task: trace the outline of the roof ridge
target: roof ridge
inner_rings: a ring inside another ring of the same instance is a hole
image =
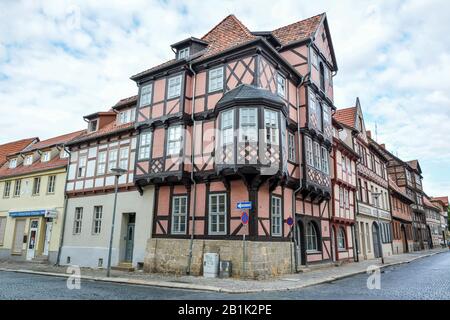
[[[36,139],[39,139],[39,137],[31,137],[29,138],[25,138],[13,141],[8,142],[1,144],[0,143],[0,147],[3,147],[7,145],[18,143],[26,141],[32,141]]]
[[[326,14],[327,13],[323,12],[322,13],[300,20],[294,22],[284,26],[282,26],[271,31],[271,32],[278,31],[278,30],[286,28],[297,24],[301,22],[305,22],[305,21],[313,19]]]

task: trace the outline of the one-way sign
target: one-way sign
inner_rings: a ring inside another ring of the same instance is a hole
[[[250,201],[244,201],[242,202],[238,202],[237,205],[237,209],[252,209],[252,202]]]

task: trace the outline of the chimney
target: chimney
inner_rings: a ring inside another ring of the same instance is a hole
[[[366,133],[369,138],[371,138],[371,131],[369,130],[367,130]]]

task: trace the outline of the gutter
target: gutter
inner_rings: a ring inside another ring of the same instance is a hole
[[[192,95],[191,114],[191,118],[193,122],[193,125],[191,141],[191,162],[192,168],[190,178],[191,181],[194,186],[193,194],[192,219],[192,228],[189,246],[188,260],[186,272],[188,276],[191,272],[192,259],[193,251],[193,245],[195,229],[195,216],[196,204],[197,184],[194,178],[195,146],[194,141],[195,143],[195,128],[196,130],[195,121],[195,116],[194,118],[195,110],[195,100],[196,78],[196,73],[192,66],[192,61],[188,66],[189,70],[193,73],[193,77],[194,79],[192,87]]]

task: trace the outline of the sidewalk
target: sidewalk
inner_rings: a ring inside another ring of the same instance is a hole
[[[231,278],[227,279],[213,278],[215,279],[192,276],[179,276],[159,274],[150,274],[139,271],[135,272],[111,271],[111,278],[106,278],[106,270],[101,270],[84,268],[80,271],[82,280],[103,281],[124,284],[142,285],[192,290],[199,290],[230,293],[248,293],[289,290],[299,289],[310,286],[329,282],[362,273],[366,273],[367,267],[372,265],[381,266],[380,259],[363,261],[356,263],[347,263],[337,267],[333,266],[309,271],[304,273],[291,274],[268,280],[243,280]],[[66,267],[62,267],[24,262],[20,262],[0,261],[0,271],[6,271],[64,277],[70,276],[66,273]],[[386,267],[406,263],[429,256],[450,251],[447,249],[436,249],[432,250],[396,255],[385,258],[385,263],[382,267]]]

